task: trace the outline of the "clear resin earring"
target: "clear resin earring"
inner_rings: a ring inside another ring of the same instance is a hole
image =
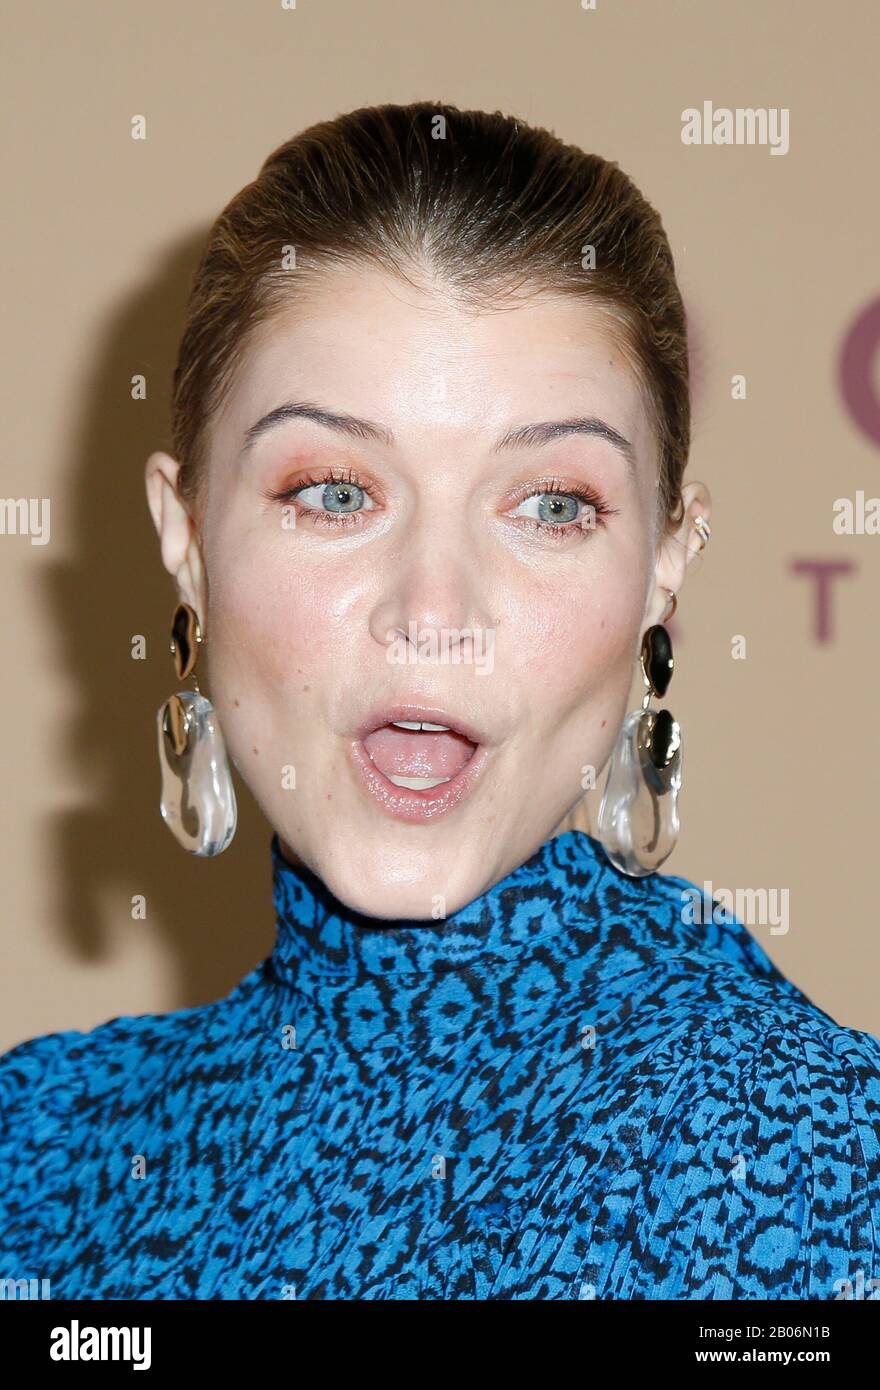
[[[663,698],[673,672],[672,644],[665,626],[656,624],[645,631],[640,654],[641,671],[647,688],[642,707],[627,714],[612,756],[598,817],[597,836],[610,862],[629,876],[644,876],[654,871],[670,856],[679,835],[678,797],[682,776],[680,727],[667,709],[649,709],[651,695]]]
[[[200,692],[194,670],[202,637],[197,615],[191,605],[181,602],[175,607],[170,645],[178,678],[184,680],[191,676],[194,689],[181,690],[164,702],[157,714],[158,745],[161,774],[160,812],[166,824],[183,847],[197,856],[214,856],[224,851],[235,833],[237,818],[236,799],[223,735],[212,703]]]

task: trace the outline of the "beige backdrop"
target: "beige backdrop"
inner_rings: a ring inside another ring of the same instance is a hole
[[[242,823],[231,849],[214,862],[187,857],[159,820],[154,711],[175,685],[166,636],[174,599],[145,505],[142,464],[151,448],[168,444],[167,396],[188,277],[208,223],[274,147],[310,123],[363,104],[426,99],[514,113],[622,164],[664,216],[695,332],[695,429],[690,475],[705,478],[714,496],[713,540],[693,568],[675,622],[677,671],[668,700],[684,729],[683,837],[665,870],[720,887],[789,890],[789,932],[751,927],[780,967],[840,1022],[880,1034],[877,809],[878,646],[875,608],[880,536],[834,534],[833,500],[880,493],[880,372],[872,343],[880,294],[877,59],[880,21],[874,0],[834,7],[818,1],[600,0],[593,11],[574,1],[299,0],[297,5],[206,0],[33,5],[17,0],[2,69],[7,234],[4,255],[5,495],[50,500],[50,542],[2,534],[4,784],[1,1048],[42,1032],[90,1027],[116,1014],[170,1010],[220,997],[272,947],[268,828],[238,781]],[[682,111],[703,105],[790,110],[789,147],[683,145]],[[850,566],[833,582],[826,640],[817,637],[816,580],[791,570],[797,560]],[[130,400],[130,379],[146,374],[148,399]],[[132,116],[147,116],[147,141],[130,139]],[[133,635],[146,636],[148,660],[130,659]],[[131,919],[134,894],[146,895],[146,920]],[[733,375],[746,376],[746,400],[731,399]],[[746,660],[731,659],[734,636],[746,637]],[[840,362],[848,341],[852,356],[843,385]]]

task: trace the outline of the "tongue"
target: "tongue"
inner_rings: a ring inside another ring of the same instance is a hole
[[[449,732],[419,732],[385,725],[367,735],[362,741],[372,760],[384,775],[391,776],[438,778],[455,776],[470,758],[477,747],[462,735]]]

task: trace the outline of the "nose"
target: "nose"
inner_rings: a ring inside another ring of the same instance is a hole
[[[448,651],[451,661],[467,660],[464,650],[468,643],[481,643],[492,626],[491,582],[486,555],[465,527],[428,524],[410,529],[397,550],[388,553],[386,573],[370,615],[370,632],[375,641],[384,648],[400,643],[401,635],[424,654],[433,650]]]

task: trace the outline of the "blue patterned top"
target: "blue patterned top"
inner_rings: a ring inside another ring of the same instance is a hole
[[[277,933],[273,952],[219,1002],[175,1012],[113,1018],[89,1032],[65,1031],[33,1038],[0,1056],[0,1278],[49,1278],[52,1298],[343,1299],[827,1299],[869,1296],[880,1273],[880,1039],[837,1024],[780,973],[744,924],[685,910],[702,892],[685,879],[659,874],[632,880],[613,868],[592,836],[572,830],[550,840],[508,876],[446,920],[414,923],[365,918],[344,907],[309,870],[294,868],[271,842]]]

